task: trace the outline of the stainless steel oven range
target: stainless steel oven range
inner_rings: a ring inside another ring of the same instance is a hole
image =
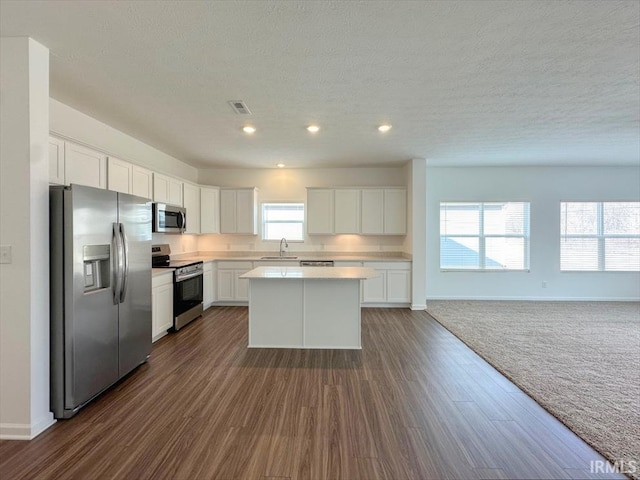
[[[177,331],[202,314],[203,310],[203,261],[171,260],[170,255],[170,247],[168,244],[152,245],[152,266],[155,268],[174,268],[174,289],[173,312],[174,322],[173,329]]]

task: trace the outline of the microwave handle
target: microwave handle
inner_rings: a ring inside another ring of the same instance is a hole
[[[186,213],[185,213],[181,211],[179,213],[179,218],[178,227],[180,228],[181,232],[181,233],[185,233],[186,229]]]

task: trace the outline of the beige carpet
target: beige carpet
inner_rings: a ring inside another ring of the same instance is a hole
[[[428,313],[612,462],[619,460],[640,462],[640,302],[528,302],[486,301],[428,301]],[[640,478],[640,467],[631,477]]]

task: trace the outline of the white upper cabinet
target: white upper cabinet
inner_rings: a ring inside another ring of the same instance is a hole
[[[355,234],[360,233],[361,191],[356,189],[337,189],[334,194],[334,233],[339,234]]]
[[[384,215],[383,211],[384,207],[384,189],[365,189],[362,192],[361,233],[364,234],[380,234],[384,233]]]
[[[70,142],[65,142],[65,184],[78,184],[105,189],[107,188],[107,158],[105,154]]]
[[[230,189],[224,188],[220,190],[220,233],[243,234],[257,234],[257,189],[253,188]]]
[[[208,187],[201,186],[200,201],[201,222],[200,229],[202,234],[220,233],[220,188]]]
[[[307,233],[312,234],[352,234],[375,235],[406,235],[406,189],[400,188],[338,188],[334,189],[318,188],[307,188]]]
[[[49,183],[54,184],[65,185],[65,180],[64,157],[65,145],[64,141],[55,137],[49,136]]]
[[[334,190],[330,189],[321,189],[309,188],[307,191],[307,203],[306,207],[307,213],[306,219],[307,223],[307,230],[308,234],[334,234],[334,221],[333,217],[334,211]]]
[[[187,183],[183,183],[184,202],[184,206],[186,209],[186,226],[185,233],[190,234],[200,234],[200,212],[201,208],[200,187]]]
[[[394,235],[402,235],[406,234],[407,224],[406,225],[407,195],[406,189],[398,188],[396,189],[385,189],[384,194],[384,234]]]
[[[131,194],[132,190],[133,164],[119,159],[115,157],[108,157],[108,190]]]
[[[153,198],[153,172],[147,169],[134,165],[132,167],[132,194],[141,197],[151,199]]]
[[[381,235],[406,235],[406,189],[402,188],[385,188],[383,189],[362,189],[362,234]]]
[[[182,196],[183,182],[171,177],[165,175],[154,173],[153,176],[153,200],[157,202],[169,204],[177,206],[183,206],[183,198]]]

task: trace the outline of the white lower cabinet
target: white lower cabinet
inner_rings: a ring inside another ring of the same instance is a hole
[[[173,326],[173,271],[169,271],[165,274],[159,275],[152,277],[152,340],[154,342],[166,334],[168,329]]]
[[[363,281],[363,303],[386,303],[386,286],[387,272],[383,270],[377,269],[376,270],[379,275],[378,277],[370,278]],[[365,267],[370,267],[375,268],[375,264],[371,265],[365,264]]]
[[[203,280],[203,308],[206,309],[210,307],[213,303],[215,299],[215,282],[214,284],[215,273],[214,262],[205,262],[203,266],[204,267]]]
[[[239,278],[239,277],[253,268],[253,263],[240,261],[219,261],[217,265],[217,283],[216,287],[217,295],[215,302],[219,304],[224,304],[226,303],[235,304],[248,302],[248,280]]]
[[[376,269],[379,276],[375,278],[368,279],[363,281],[363,304],[409,304],[411,301],[411,262],[364,262],[362,266]]]
[[[387,302],[392,303],[411,303],[411,270],[388,270],[386,273],[387,279],[386,277],[387,290],[386,294]]]

